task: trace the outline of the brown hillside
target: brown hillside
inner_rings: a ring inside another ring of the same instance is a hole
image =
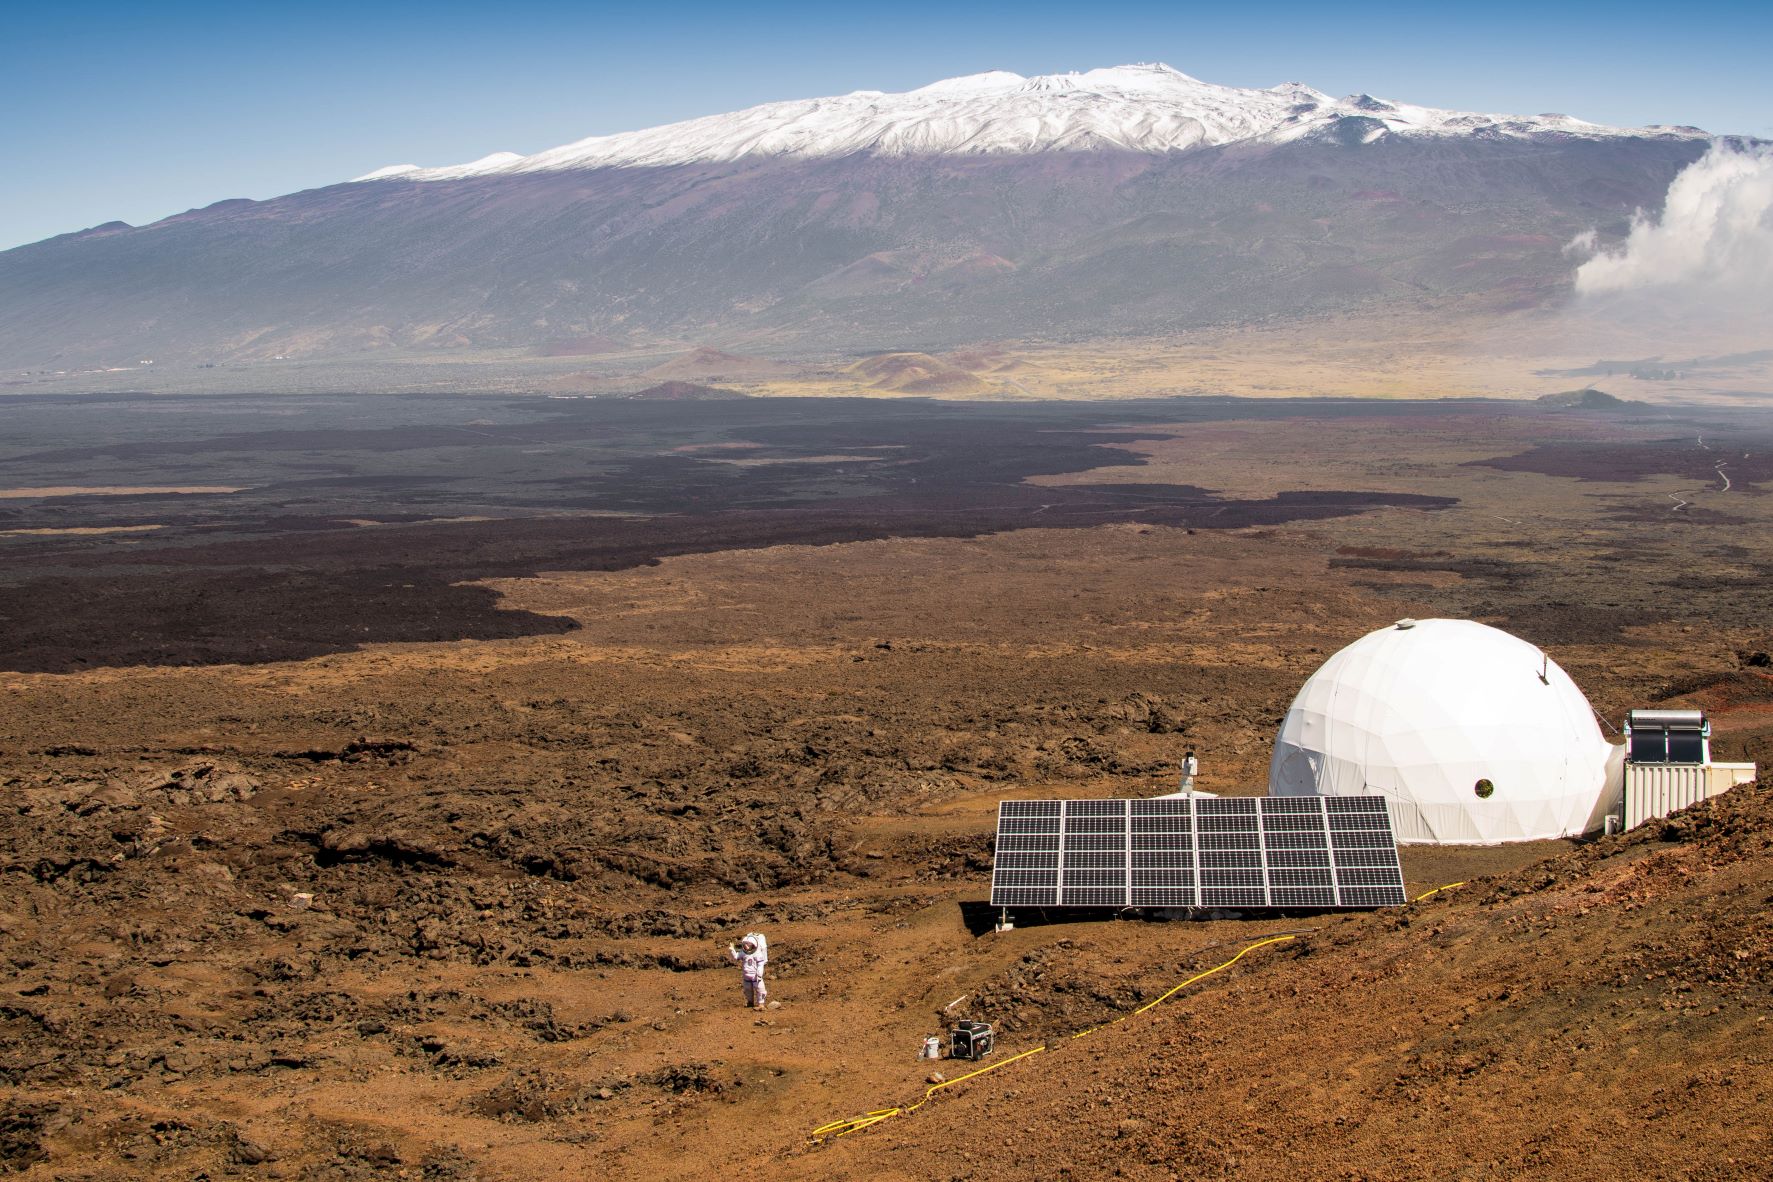
[[[1386,916],[1271,924],[1307,932],[1266,949],[1153,1011],[1079,1040],[1048,1036],[1046,1052],[945,1091],[926,1107],[798,1158],[791,1176],[839,1178],[1523,1178],[1767,1178],[1773,1088],[1773,791],[1765,774],[1759,790],[1745,788],[1622,838],[1606,839],[1500,878],[1477,881]],[[1065,957],[1032,956],[1017,1001],[1031,1007],[1062,998],[1076,982]],[[1170,969],[1178,974],[1212,966],[1238,950],[1243,938],[1192,954]],[[1043,1043],[1010,1035],[999,1058]],[[1127,1002],[1149,993],[1127,977]]]
[[[629,399],[655,401],[706,401],[745,398],[750,396],[739,391],[684,381],[675,380],[661,383],[621,396]]]
[[[910,352],[882,354],[866,358],[850,366],[846,372],[880,389],[912,393],[973,393],[989,389],[991,385],[963,369],[925,353]]]

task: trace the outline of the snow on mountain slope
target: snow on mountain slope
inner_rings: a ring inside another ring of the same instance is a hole
[[[1365,144],[1388,134],[1505,138],[1552,134],[1586,137],[1648,136],[1703,139],[1707,133],[1689,127],[1612,128],[1553,113],[1529,117],[1461,112],[1377,100],[1365,94],[1335,99],[1298,82],[1257,90],[1205,83],[1161,64],[1141,64],[1029,78],[1002,70],[947,80],[902,94],[862,91],[838,97],[780,102],[635,132],[594,137],[528,156],[503,151],[463,165],[431,168],[403,164],[377,170],[357,180],[435,180],[601,167],[664,166],[755,157],[814,158],[866,154],[880,156],[974,155],[1105,149],[1163,153],[1243,141],[1276,143],[1327,134]]]

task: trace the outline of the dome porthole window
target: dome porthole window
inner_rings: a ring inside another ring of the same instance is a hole
[[[1493,782],[1487,778],[1480,778],[1475,783],[1474,790],[1477,797],[1481,799],[1489,799],[1493,794],[1495,790]]]

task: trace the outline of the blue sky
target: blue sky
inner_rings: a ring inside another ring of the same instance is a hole
[[[392,163],[452,164],[504,149],[527,153],[582,138],[783,99],[869,89],[904,90],[944,77],[996,68],[1034,74],[1157,59],[1208,81],[1248,87],[1298,80],[1335,94],[1359,91],[1430,105],[1518,113],[1560,111],[1608,124],[1691,123],[1715,132],[1773,137],[1773,74],[1766,57],[1773,20],[1765,4],[1491,4],[1454,10],[1402,5],[1117,3],[934,4],[916,0],[890,5],[697,3],[625,5],[523,3],[343,4],[322,0],[304,4],[60,4],[0,16],[0,162],[0,249],[119,218],[137,224],[229,197],[263,198],[331,183]]]

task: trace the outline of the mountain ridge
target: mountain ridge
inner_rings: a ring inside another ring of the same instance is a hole
[[[906,92],[857,91],[841,96],[785,101],[634,131],[591,137],[529,155],[498,151],[465,164],[432,168],[395,164],[356,178],[357,183],[393,180],[428,181],[602,167],[654,167],[760,158],[806,159],[855,155],[900,156],[980,155],[1111,149],[1160,154],[1237,143],[1283,143],[1318,137],[1371,142],[1387,134],[1515,138],[1538,136],[1706,138],[1701,129],[1663,125],[1634,129],[1611,127],[1555,113],[1529,116],[1465,112],[1383,100],[1364,93],[1335,98],[1297,81],[1262,89],[1230,87],[1201,81],[1161,63],[1136,64],[1030,78],[1000,70],[948,79]]]
[[[1252,114],[1317,102],[1297,83],[1263,92],[1231,91],[1151,66],[1132,76],[1147,91],[1237,98],[1210,120],[1166,120],[1161,102],[1138,130],[1196,147],[1145,151],[1088,131],[1136,97],[1120,71],[1020,81],[993,74],[944,82],[915,102],[1056,105],[1070,115],[1021,129],[1058,150],[897,153],[879,147],[828,155],[742,154],[725,161],[529,168],[535,157],[499,157],[480,175],[347,181],[263,201],[227,200],[134,229],[117,223],[0,252],[0,368],[45,373],[156,362],[282,361],[460,350],[554,350],[563,342],[596,340],[615,350],[703,345],[750,355],[806,358],[866,352],[938,351],[988,340],[1076,342],[1399,309],[1455,318],[1550,307],[1569,295],[1574,264],[1563,247],[1582,235],[1618,241],[1638,211],[1659,209],[1675,176],[1708,149],[1699,132],[1574,133],[1577,123],[1461,124],[1357,95],[1299,134],[1267,135]],[[738,143],[725,123],[683,149]],[[890,96],[847,96],[842,111]]]

